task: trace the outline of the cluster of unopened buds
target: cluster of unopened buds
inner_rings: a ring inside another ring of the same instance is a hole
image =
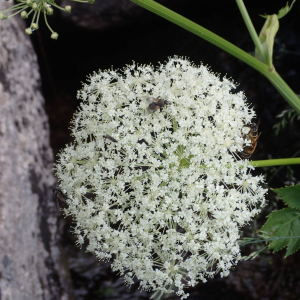
[[[38,24],[39,24],[40,15],[43,14],[45,22],[47,26],[51,32],[51,39],[58,39],[58,34],[52,30],[48,23],[47,19],[47,15],[53,15],[53,7],[69,13],[71,12],[71,6],[66,6],[63,8],[56,4],[54,0],[17,0],[18,4],[16,4],[4,11],[0,13],[0,20],[4,20],[15,15],[20,13],[20,14],[23,19],[27,19],[32,14],[32,19],[30,27],[26,28],[25,32],[29,35],[39,28]],[[88,3],[92,4],[96,0],[70,0],[72,1],[79,2]],[[6,14],[12,12],[12,14],[8,15]]]
[[[260,184],[263,180],[262,176],[252,176],[251,171],[253,167],[247,158],[243,160],[239,155],[251,141],[247,138],[254,112],[247,104],[243,93],[231,93],[235,86],[233,82],[225,78],[221,79],[203,66],[195,66],[186,59],[175,57],[155,68],[150,65],[130,65],[121,71],[100,71],[91,76],[78,95],[83,101],[72,122],[74,142],[63,150],[55,167],[61,190],[66,196],[67,207],[64,211],[66,215],[71,215],[77,224],[74,229],[79,246],[88,241],[87,250],[93,252],[99,260],[113,260],[112,268],[124,276],[125,283],[130,285],[139,279],[141,289],[153,291],[158,298],[165,294],[176,292],[183,300],[188,295],[184,289],[219,273],[225,277],[241,257],[239,245],[240,229],[254,217],[265,203],[264,195],[266,191]]]

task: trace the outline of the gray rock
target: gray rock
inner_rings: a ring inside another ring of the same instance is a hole
[[[57,228],[57,214],[53,198],[51,187],[55,181],[53,173],[53,156],[49,141],[49,128],[48,121],[44,108],[44,101],[40,89],[40,77],[37,59],[29,38],[25,33],[24,21],[17,16],[0,22],[0,298],[8,300],[48,300],[52,299],[67,300],[72,299],[72,291],[69,278],[68,270],[65,266],[63,256],[56,242]],[[5,10],[10,3],[0,1],[0,11]]]

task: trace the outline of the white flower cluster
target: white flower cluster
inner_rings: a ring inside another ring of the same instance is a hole
[[[66,214],[73,216],[76,223],[74,231],[81,246],[86,238],[88,242],[87,250],[92,252],[101,260],[113,260],[112,268],[124,276],[125,282],[130,285],[138,278],[142,289],[154,291],[158,297],[175,291],[183,299],[188,296],[183,289],[220,272],[225,277],[240,258],[239,240],[239,229],[253,218],[265,202],[264,198],[265,190],[260,186],[261,176],[254,177],[249,172],[253,168],[248,160],[240,159],[237,153],[242,151],[245,141],[244,137],[249,129],[246,125],[251,123],[254,113],[248,106],[243,93],[231,94],[236,85],[226,78],[222,80],[203,66],[195,66],[186,59],[175,57],[158,67],[130,65],[121,71],[100,71],[89,78],[89,82],[78,94],[83,101],[73,120],[74,144],[66,147],[61,153],[56,169],[62,191],[68,196]]]

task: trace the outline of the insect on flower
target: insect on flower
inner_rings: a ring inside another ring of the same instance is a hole
[[[258,128],[259,124],[255,123],[253,123],[249,126],[244,126],[250,128],[249,132],[245,135],[244,134],[244,139],[250,140],[251,141],[250,145],[244,144],[244,147],[242,153],[241,151],[241,155],[242,157],[247,159],[251,157],[251,156],[254,152],[257,146],[257,141],[260,135],[259,133],[258,135]]]
[[[117,143],[118,141],[111,136],[107,134],[108,135],[104,135],[104,139],[105,138],[113,142]]]
[[[146,96],[142,98],[144,99],[150,103],[148,107],[148,111],[151,113],[153,113],[162,108],[166,105],[170,105],[170,102],[166,100],[162,99],[158,97],[159,98],[149,97],[151,96]]]
[[[57,210],[59,213],[60,209],[61,208],[65,208],[67,207],[66,200],[68,199],[67,195],[63,193],[60,189],[54,188],[52,189],[54,190],[52,190],[55,195]]]

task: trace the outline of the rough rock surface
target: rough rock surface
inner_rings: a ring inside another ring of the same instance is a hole
[[[61,253],[56,242],[57,226],[57,214],[51,188],[54,182],[54,178],[52,169],[53,157],[49,142],[49,131],[48,120],[44,110],[44,100],[40,91],[40,77],[37,59],[29,38],[24,31],[25,27],[23,22],[18,16],[4,21],[0,21],[0,167],[0,298],[7,300],[72,299],[72,291],[69,287],[68,280],[68,272],[64,265]],[[0,11],[5,10],[10,4],[1,0],[0,5]]]

